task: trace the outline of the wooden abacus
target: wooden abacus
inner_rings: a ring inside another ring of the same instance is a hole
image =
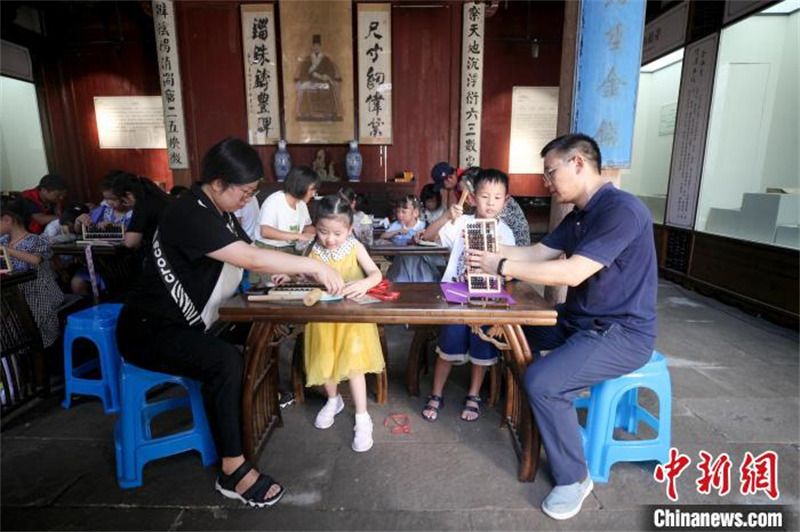
[[[2,246],[2,251],[1,256],[2,262],[0,265],[0,272],[5,273],[11,273],[13,270],[13,264],[10,259],[6,246]]]
[[[98,242],[102,241],[109,242],[118,242],[124,240],[124,235],[125,231],[124,226],[120,224],[121,225],[110,225],[102,227],[102,228],[96,225],[86,226],[88,225],[82,225],[82,241],[89,242]]]
[[[276,286],[269,288],[267,294],[248,294],[248,301],[297,301],[302,300],[306,306],[311,306],[317,302],[324,294],[325,286],[321,284],[309,283],[301,283],[295,282]]]
[[[470,250],[479,250],[494,253],[498,252],[497,231],[497,219],[475,219],[465,224],[464,232],[465,254]],[[467,260],[466,271],[466,282],[470,294],[495,294],[500,292],[502,288],[502,282],[500,276],[477,271],[470,267]]]

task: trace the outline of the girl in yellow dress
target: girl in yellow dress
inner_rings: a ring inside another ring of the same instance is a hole
[[[316,417],[315,426],[320,429],[327,429],[333,425],[335,415],[343,410],[344,403],[337,390],[338,383],[347,378],[355,406],[355,420],[353,450],[357,452],[366,452],[373,446],[372,429],[373,425],[367,409],[365,374],[383,372],[384,360],[376,324],[350,323],[310,323],[305,328],[305,364],[308,386],[323,385],[328,396],[327,402]],[[321,200],[315,215],[316,238],[311,249],[310,257],[323,261],[341,274],[347,285],[342,295],[349,298],[362,296],[381,281],[381,273],[365,248],[352,234],[353,214],[350,203],[346,198],[338,195],[330,195]]]

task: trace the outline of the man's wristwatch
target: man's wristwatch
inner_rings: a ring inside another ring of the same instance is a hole
[[[498,263],[496,271],[497,274],[501,276],[503,275],[502,271],[503,269],[504,263],[508,260],[505,258],[501,258]]]

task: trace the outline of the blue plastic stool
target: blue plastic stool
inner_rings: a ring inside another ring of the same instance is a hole
[[[648,363],[638,370],[622,376],[599,383],[591,387],[590,396],[577,398],[574,402],[576,408],[588,408],[586,427],[581,430],[589,471],[593,481],[603,483],[608,482],[611,466],[617,462],[629,462],[654,460],[663,464],[668,461],[671,442],[671,381],[666,361],[661,353],[654,351]],[[614,440],[614,428],[621,428],[634,435],[638,433],[638,425],[641,420],[657,432],[656,438],[647,440]],[[659,410],[657,418],[638,404],[638,391],[640,387],[651,388],[658,398]]]
[[[120,358],[115,337],[116,325],[122,304],[102,304],[68,315],[64,336],[64,356],[65,398],[61,405],[65,408],[70,408],[72,394],[94,395],[101,398],[105,413],[117,413],[119,409],[118,371]],[[79,338],[84,338],[91,341],[96,345],[99,356],[73,369],[73,344]],[[89,372],[98,368],[98,364],[100,369],[100,379],[88,379],[83,377]]]
[[[215,463],[218,459],[211,431],[206,417],[200,383],[191,379],[145,370],[128,363],[122,360],[120,374],[120,385],[122,396],[120,419],[116,423],[114,432],[118,483],[121,488],[134,488],[142,485],[142,472],[146,462],[192,450],[200,451],[205,466]],[[154,439],[151,435],[150,424],[154,417],[164,412],[181,407],[190,407],[192,411],[193,427],[185,431]],[[146,393],[154,387],[168,383],[177,384],[187,389],[188,396],[168,398],[154,403],[147,403]]]

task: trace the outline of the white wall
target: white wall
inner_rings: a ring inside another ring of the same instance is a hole
[[[710,207],[739,209],[744,192],[764,192],[767,186],[780,185],[798,187],[798,181],[797,48],[798,13],[788,16],[753,16],[722,31],[721,37],[696,223],[697,230],[704,230]]]
[[[800,135],[798,105],[798,90],[798,65],[800,60],[798,56],[800,29],[800,12],[796,12],[787,19],[781,59],[778,67],[775,94],[775,101],[780,102],[778,112],[773,113],[768,133],[762,181],[762,191],[769,187],[786,187],[793,188],[800,187]]]
[[[631,168],[622,171],[621,188],[634,194],[642,196],[665,196],[667,192],[671,154],[674,134],[659,135],[659,128],[662,109],[665,105],[677,104],[682,61],[678,61],[653,72],[646,72],[646,66],[640,74],[637,100]],[[654,214],[654,222],[663,223],[663,212]]]
[[[48,172],[34,84],[0,76],[0,189],[20,191],[37,185],[42,176]]]

